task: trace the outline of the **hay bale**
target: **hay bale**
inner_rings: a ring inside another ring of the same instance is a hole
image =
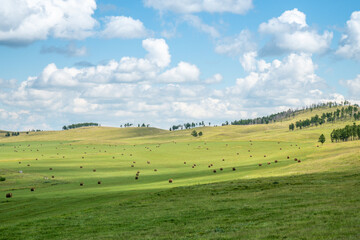
[[[18,163],[21,164],[21,162]]]
[[[53,168],[49,168],[49,170],[53,170]]]
[[[239,155],[239,153],[236,154]]]
[[[288,159],[291,157],[287,156],[287,160]]]
[[[272,163],[270,162],[266,163],[269,165]]]
[[[252,155],[249,156],[252,157]]]
[[[186,164],[186,162],[183,163]]]
[[[173,183],[173,179],[169,179],[168,181],[169,183]]]
[[[33,191],[31,192],[35,191],[35,188],[31,188],[30,191]]]
[[[28,168],[30,165],[31,164],[27,164]]]
[[[273,161],[276,163],[278,163],[278,160]]]
[[[261,162],[260,164],[259,162],[258,166],[262,166]]]
[[[157,169],[154,169],[155,172],[157,172]]]
[[[135,176],[135,180],[138,180],[140,178],[137,176]]]
[[[213,173],[216,173],[216,169],[215,170],[214,168]]]
[[[54,178],[54,176],[51,176],[51,178]]]
[[[220,168],[220,171],[223,171],[223,168]]]
[[[131,165],[131,167],[134,167],[134,165]]]
[[[231,169],[234,171],[237,169],[234,167]]]
[[[266,157],[266,155],[263,156]]]
[[[222,160],[223,161],[225,161],[224,157]]]
[[[6,196],[6,198],[11,198],[12,197],[12,193],[7,193]]]
[[[96,172],[96,169],[93,169],[93,172]]]
[[[83,168],[81,165],[80,168]]]
[[[81,181],[80,186],[83,186],[85,184],[82,182]]]
[[[302,161],[300,159],[296,162],[300,163]]]

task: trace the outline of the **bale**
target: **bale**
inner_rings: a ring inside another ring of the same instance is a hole
[[[134,165],[131,165],[131,167],[134,167]]]
[[[249,156],[252,157],[252,155]]]
[[[278,163],[278,160],[273,161],[276,163]]]
[[[54,176],[50,177],[53,178],[54,178]]]
[[[193,169],[195,166],[192,166]]]
[[[239,155],[239,153],[236,154]]]
[[[35,188],[31,188],[30,191],[35,191]]]
[[[135,180],[138,180],[139,177],[137,176],[135,176]]]
[[[208,169],[209,168],[212,166],[208,165]]]
[[[157,169],[154,169],[155,172],[157,172]]]
[[[250,152],[250,150],[247,151]]]
[[[216,170],[214,168],[213,173],[216,173]]]
[[[279,149],[282,150],[282,148]]]
[[[150,164],[150,161],[147,161],[147,164]]]
[[[220,168],[220,171],[223,171],[223,168]]]
[[[186,162],[183,163],[186,164]]]
[[[259,162],[258,166],[262,166],[261,162],[260,164]]]
[[[21,164],[21,162],[18,163]]]
[[[294,161],[297,161],[299,159],[295,158],[294,157]]]
[[[298,162],[299,163],[302,161],[299,159]]]
[[[96,169],[93,169],[93,172],[96,172]]]
[[[98,181],[98,184],[101,184],[101,181]]]
[[[83,168],[81,165],[80,168]]]
[[[287,156],[287,160],[288,159],[291,157]]]
[[[137,162],[133,161],[134,164]]]
[[[6,198],[11,198],[12,197],[12,193],[7,193],[6,196]]]
[[[80,185],[81,186],[83,186],[85,184],[81,182]]]
[[[49,168],[49,170],[53,170],[53,168]]]
[[[173,182],[173,179],[169,179],[168,182],[171,183]]]
[[[267,164],[270,165],[272,163],[268,162]]]
[[[319,147],[319,145],[316,146]]]
[[[222,161],[225,161],[225,159],[222,159]]]
[[[30,164],[27,164],[27,166],[30,166]]]
[[[210,166],[213,166],[213,164],[210,164]]]
[[[263,156],[266,157],[266,155]]]
[[[234,171],[237,169],[234,167],[231,169]]]

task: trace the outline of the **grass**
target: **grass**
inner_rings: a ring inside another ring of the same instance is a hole
[[[33,132],[14,137],[0,138],[0,176],[7,178],[0,183],[0,239],[225,239],[359,239],[359,185],[360,155],[359,141],[319,144],[316,139],[324,132],[328,142],[331,129],[352,123],[347,121],[289,132],[288,121],[268,125],[208,127],[199,129],[205,134],[200,138],[191,137],[189,130],[171,132],[153,128],[130,128],[124,129],[95,127],[56,132]],[[7,192],[13,193],[13,198],[4,198]],[[136,171],[140,171],[139,179],[135,180]],[[298,114],[296,118],[307,117]],[[293,158],[301,159],[299,164]],[[171,177],[173,183],[167,183]]]

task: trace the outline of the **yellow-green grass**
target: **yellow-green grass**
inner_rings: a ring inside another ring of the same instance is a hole
[[[345,187],[334,180],[346,175],[353,176],[346,190],[350,197],[344,200],[352,201],[358,200],[351,193],[356,190],[357,173],[360,169],[359,141],[340,143],[329,143],[329,135],[333,128],[342,127],[353,122],[343,121],[289,132],[288,127],[290,120],[266,125],[210,127],[196,128],[205,134],[201,137],[194,138],[190,134],[192,130],[187,130],[171,132],[154,128],[120,128],[92,127],[63,131],[22,133],[18,136],[0,138],[0,176],[6,177],[6,181],[0,183],[0,230],[7,234],[5,239],[11,239],[11,233],[15,232],[14,238],[18,238],[20,233],[31,238],[54,237],[71,239],[78,238],[83,232],[73,230],[65,236],[60,233],[61,226],[56,221],[69,221],[70,228],[87,220],[86,229],[95,229],[99,219],[89,221],[87,212],[100,216],[106,221],[116,220],[117,216],[111,213],[112,206],[125,215],[130,213],[116,208],[120,201],[123,207],[147,216],[146,221],[150,221],[152,216],[156,218],[156,213],[150,214],[149,211],[159,211],[164,218],[170,214],[162,209],[158,202],[168,207],[176,216],[177,210],[166,204],[169,199],[179,207],[187,208],[188,200],[197,194],[199,200],[198,204],[215,201],[208,206],[218,208],[222,200],[231,205],[231,200],[206,195],[198,196],[197,191],[204,191],[224,186],[223,193],[236,198],[227,188],[235,182],[249,186],[257,193],[268,188],[256,182],[259,181],[266,185],[268,181],[273,182],[277,179],[291,183],[278,193],[274,187],[269,194],[275,203],[277,198],[281,198],[284,193],[289,200],[285,205],[290,205],[299,197],[296,193],[291,200],[291,189],[294,176],[297,184],[305,184],[308,178],[317,180],[315,188],[312,184],[309,191],[318,191],[331,185],[335,189]],[[159,229],[151,233],[151,229],[156,226],[142,222],[146,219],[137,215],[137,222],[122,230],[129,233],[144,223],[148,229],[148,236],[143,232],[143,237],[156,238]],[[36,232],[26,235],[27,228],[37,229],[37,224],[43,231],[48,221],[51,227],[57,228],[56,232],[46,231],[37,237]],[[333,198],[338,200],[332,191],[326,190],[326,194],[320,195],[314,193],[308,196],[321,199]],[[131,238],[128,233],[124,235],[106,230],[106,238]],[[164,228],[171,235],[164,235],[164,239],[174,236],[180,238],[181,227],[174,232],[165,224]],[[249,202],[254,191],[241,193],[247,204],[260,204]],[[323,146],[316,141],[323,132],[328,140]],[[202,234],[194,229],[188,238],[201,238]],[[227,211],[222,218],[230,217],[232,223],[237,218]],[[359,207],[358,203],[354,202],[354,208],[349,207],[346,211],[352,212]],[[230,231],[224,238],[237,238],[234,232]],[[184,203],[176,202],[171,196],[173,192]],[[102,238],[98,229],[93,238]],[[5,194],[9,192],[13,194],[12,198],[6,199]],[[126,224],[127,217],[123,216],[120,224]],[[168,197],[160,198],[156,197],[159,192]],[[319,206],[328,210],[331,206],[327,204]],[[191,215],[188,220],[191,222],[198,218]],[[215,185],[198,186],[199,184],[219,183]],[[136,171],[140,171],[139,179],[135,180]],[[249,219],[256,226],[257,219]],[[214,220],[210,225],[216,229],[212,224],[221,224]],[[266,237],[265,233],[253,238]],[[173,183],[169,184],[168,179],[173,179]],[[305,211],[301,208],[293,211]],[[204,238],[210,238],[207,232]],[[327,181],[335,184],[326,185]],[[29,191],[34,186],[35,192]],[[301,159],[300,163],[293,158]],[[295,118],[307,117],[299,115]],[[320,185],[324,178],[324,186]],[[204,219],[207,213],[203,211]],[[287,236],[297,236],[292,233]],[[196,198],[192,204],[196,205]],[[302,223],[305,219],[298,219]]]

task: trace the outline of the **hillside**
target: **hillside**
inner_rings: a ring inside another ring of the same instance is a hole
[[[194,129],[205,134],[200,138],[189,135],[193,129],[170,131],[153,128],[124,128],[90,127],[61,131],[32,132],[18,136],[0,137],[0,175],[7,180],[0,182],[0,233],[0,239],[38,239],[38,234],[53,239],[170,239],[237,239],[241,238],[272,239],[286,238],[296,239],[301,235],[305,239],[338,239],[344,236],[348,239],[359,239],[358,216],[360,197],[357,193],[360,167],[359,140],[331,144],[329,135],[333,128],[339,128],[354,122],[349,119],[293,131],[288,128],[290,122],[327,111],[327,108],[316,111],[305,112],[288,121],[244,126],[234,125],[219,127],[202,127]],[[326,142],[322,145],[317,142],[320,134],[325,134]],[[6,193],[13,193],[12,198],[5,198]]]

